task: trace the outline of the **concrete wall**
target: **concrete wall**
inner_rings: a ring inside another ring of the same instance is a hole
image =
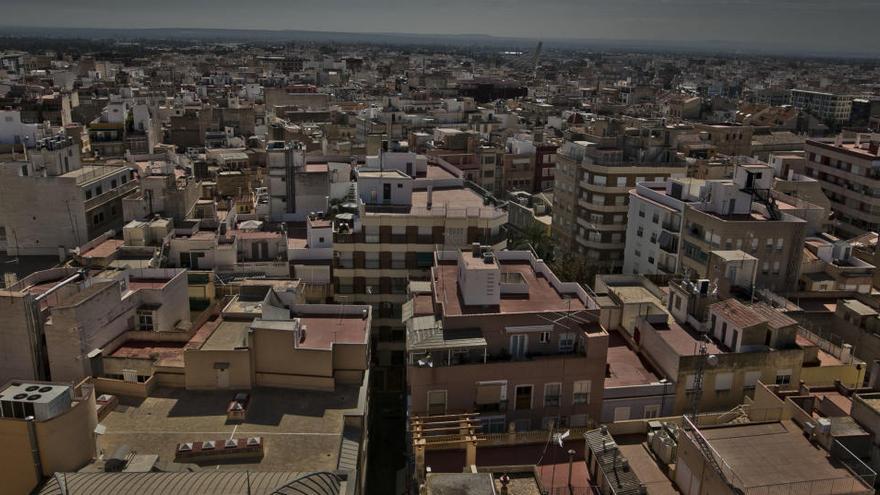
[[[296,375],[333,378],[333,356],[329,350],[318,350],[294,349],[294,337],[293,332],[264,329],[255,329],[252,335],[252,347],[254,354],[255,372],[269,374]]]
[[[249,389],[253,386],[251,366],[251,354],[249,350],[237,350],[205,351],[192,349],[186,351],[184,355],[185,367],[185,388],[190,389],[207,389],[211,390],[221,388],[218,382],[218,374],[223,372],[214,367],[218,363],[226,363],[227,367],[225,372],[228,376],[228,389]]]
[[[0,384],[13,379],[37,379],[37,365],[34,361],[35,354],[28,336],[34,334],[33,324],[37,322],[28,319],[29,308],[33,301],[33,296],[7,291],[0,291],[0,319],[3,323],[0,327]]]
[[[71,249],[90,240],[88,235],[91,219],[86,218],[84,207],[85,197],[73,178],[59,177],[30,177],[6,176],[0,184],[0,223],[5,225],[7,233],[7,247],[9,255],[57,255],[60,247]],[[40,198],[52,198],[52,201],[41,201]]]
[[[98,377],[91,379],[98,394],[110,394],[118,396],[145,398],[149,396],[157,383],[154,376],[143,382],[130,382],[122,380]]]
[[[87,354],[95,349],[100,348],[131,328],[134,308],[130,300],[121,301],[120,289],[118,283],[109,283],[101,290],[84,301],[74,306],[58,306],[53,309],[51,324],[46,324],[46,339],[53,380],[77,381],[92,374]]]
[[[94,393],[90,392],[83,400],[76,403],[66,412],[47,421],[35,423],[36,440],[43,469],[40,477],[50,476],[55,472],[69,472],[76,471],[88,463],[96,455],[95,446],[94,429],[98,424]],[[3,467],[3,493],[13,495],[26,495],[37,486],[38,481],[33,462],[27,422],[19,419],[0,419],[0,440],[4,447],[0,451],[0,463]]]

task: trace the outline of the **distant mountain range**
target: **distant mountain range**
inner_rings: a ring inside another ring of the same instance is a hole
[[[146,28],[138,29],[0,26],[0,36],[30,37],[68,39],[163,40],[237,42],[285,42],[289,41],[387,44],[398,45],[440,45],[461,47],[510,48],[529,50],[537,43],[538,39],[523,37],[506,37],[476,34],[463,34],[369,33],[295,30],[223,29],[207,28]],[[618,50],[625,51],[715,53],[753,55],[781,55],[831,57],[880,58],[880,50],[873,47],[868,49],[857,47],[848,52],[813,50],[797,46],[748,41],[702,40],[698,41],[578,39],[543,39],[546,48],[578,49],[610,51]]]

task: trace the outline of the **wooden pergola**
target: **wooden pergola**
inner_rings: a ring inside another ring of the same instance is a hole
[[[411,417],[410,424],[416,467],[416,477],[419,484],[425,480],[425,451],[429,448],[463,446],[466,452],[466,466],[475,465],[477,443],[486,439],[479,434],[480,428],[479,413],[463,413],[457,414],[422,416]]]

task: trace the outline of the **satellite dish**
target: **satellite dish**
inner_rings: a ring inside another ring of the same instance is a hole
[[[708,364],[713,367],[717,366],[719,360],[717,355],[713,354],[711,354],[707,356],[706,360],[707,364]]]

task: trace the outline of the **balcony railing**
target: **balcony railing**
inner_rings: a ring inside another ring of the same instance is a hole
[[[138,188],[138,182],[133,180],[132,180],[115,188],[85,201],[84,206],[85,210],[90,210],[100,205],[125,195]]]

